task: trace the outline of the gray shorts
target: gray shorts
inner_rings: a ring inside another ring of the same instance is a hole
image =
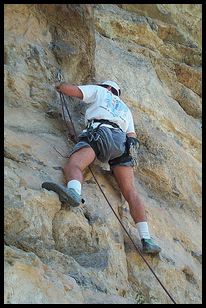
[[[87,132],[82,132],[78,137],[78,141],[70,154],[70,157],[74,153],[82,148],[87,147],[92,147],[96,155],[97,159],[103,162],[108,162],[112,166],[122,165],[123,166],[134,166],[134,164],[131,156],[126,153],[125,145],[126,139],[126,134],[121,129],[115,128],[111,128],[101,125],[98,129],[93,135],[93,142],[88,141]]]

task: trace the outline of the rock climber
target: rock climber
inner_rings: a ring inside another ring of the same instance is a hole
[[[77,98],[90,105],[85,114],[85,120],[86,128],[79,134],[77,142],[71,152],[67,162],[64,167],[64,174],[67,184],[67,186],[53,182],[43,182],[42,187],[48,190],[52,190],[58,194],[60,201],[74,207],[79,205],[82,199],[81,195],[81,191],[83,180],[83,172],[96,158],[102,162],[108,162],[111,170],[115,178],[124,197],[129,205],[130,213],[134,221],[141,240],[143,253],[152,254],[160,253],[161,249],[150,236],[146,214],[144,205],[135,187],[134,174],[135,159],[132,153],[136,152],[139,145],[135,131],[132,113],[126,104],[120,99],[121,91],[117,83],[110,80],[108,80],[101,83],[92,85],[75,85],[64,82],[59,82],[54,85],[58,92],[69,96]]]

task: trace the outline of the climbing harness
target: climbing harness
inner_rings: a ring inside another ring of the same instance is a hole
[[[103,195],[106,201],[114,214],[122,227],[133,244],[135,248],[143,260],[146,264],[157,280],[166,293],[174,304],[177,304],[166,288],[160,280],[154,271],[151,266],[143,255],[139,248],[136,244],[127,230],[124,226],[120,219],[114,210],[109,201],[97,179],[90,165],[88,167],[95,181]],[[63,94],[60,92],[59,91],[60,97],[60,99],[63,107],[64,105],[67,112],[73,128],[75,136],[75,141],[77,141],[77,136],[76,132],[72,119]],[[59,69],[57,73],[57,78],[59,82],[62,82],[64,80]],[[65,115],[63,115],[65,122],[66,120]]]
[[[98,125],[96,128],[93,128],[93,125],[94,121],[92,120],[90,121],[89,121],[87,126],[86,129],[87,129],[86,136],[88,140],[90,143],[95,142],[97,142],[100,136],[98,135],[96,135],[96,133],[98,130],[98,129],[101,125],[101,123],[99,124]]]
[[[99,128],[103,125],[105,124],[110,125],[110,126],[115,128],[119,128],[120,127],[116,124],[107,120],[101,119],[92,119],[88,121],[86,128],[86,132],[85,132],[79,136],[81,140],[86,140],[84,141],[89,142],[90,146],[94,149],[95,152],[97,157],[100,159],[99,155],[101,151],[98,147],[97,143],[99,139],[100,141],[101,139],[101,133],[99,132]],[[94,123],[98,123],[96,127],[93,126]],[[103,154],[104,158],[106,157]]]

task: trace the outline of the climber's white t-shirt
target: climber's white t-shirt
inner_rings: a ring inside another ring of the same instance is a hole
[[[87,126],[88,120],[95,119],[105,119],[117,124],[125,133],[135,132],[133,119],[132,114],[130,110],[124,102],[117,96],[112,94],[112,92],[103,87],[95,85],[83,85],[78,87],[81,91],[83,95],[83,101],[87,103],[91,103],[90,107],[86,110],[85,117],[85,123]]]

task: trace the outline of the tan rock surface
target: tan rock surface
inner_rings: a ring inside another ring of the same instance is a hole
[[[202,186],[202,159],[201,155],[202,137],[202,93],[201,4],[98,4],[94,5],[76,4],[5,4],[4,74],[5,104],[4,126],[5,130],[5,185],[5,304],[103,304],[172,303],[169,298],[136,251],[99,190],[90,172],[86,169],[83,190],[86,203],[77,208],[64,208],[56,195],[41,188],[41,183],[49,179],[64,184],[63,167],[73,145],[72,138],[74,133],[67,115],[67,126],[63,121],[59,96],[53,87],[56,72],[60,67],[66,80],[76,84],[92,83],[113,78],[121,86],[123,99],[131,108],[134,118],[136,132],[141,144],[139,155],[139,164],[135,172],[136,186],[145,204],[151,233],[163,249],[159,257],[146,257],[159,278],[179,304],[201,304],[202,260],[201,244],[202,210],[201,200]],[[114,210],[139,246],[139,241],[127,204],[121,195],[107,164],[95,161],[92,168]],[[84,127],[84,114],[86,107],[81,101],[66,98],[77,133]]]

